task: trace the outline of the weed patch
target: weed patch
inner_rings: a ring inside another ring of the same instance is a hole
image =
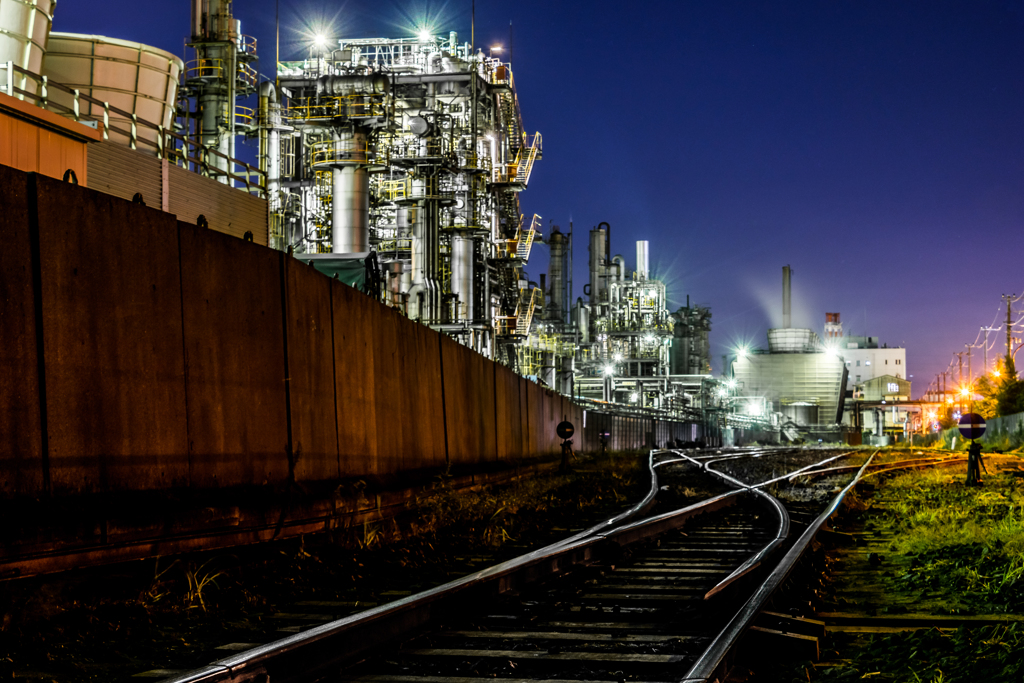
[[[999,475],[988,477],[983,488],[963,486],[963,475],[949,470],[935,470],[898,475],[877,491],[874,501],[872,523],[876,529],[892,531],[893,539],[889,549],[904,560],[898,572],[882,578],[891,589],[905,592],[928,591],[951,613],[986,612],[991,613],[1024,611],[1024,497],[1014,478]]]

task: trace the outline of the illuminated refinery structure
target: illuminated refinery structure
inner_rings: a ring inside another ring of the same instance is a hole
[[[422,34],[416,38],[344,40],[331,48],[321,43],[307,60],[279,63],[277,87],[268,82],[261,87],[258,119],[262,167],[266,168],[272,243],[330,273],[361,265],[373,253],[372,287],[390,305],[490,357],[509,362],[515,355],[514,346],[526,337],[542,294],[523,275],[540,219],[522,216],[518,194],[528,186],[534,162],[541,157],[541,134],[526,134],[510,65],[476,51],[453,32],[443,36]]]
[[[589,232],[589,282],[583,289],[587,299],[579,298],[569,307],[572,233],[566,235],[554,228],[547,239],[550,255],[547,283],[541,275],[541,287],[547,296],[543,314],[525,343],[519,348],[521,371],[564,393],[582,399],[618,404],[635,409],[657,410],[680,415],[720,407],[720,394],[714,390],[719,382],[711,378],[708,336],[711,315],[708,307],[688,305],[670,314],[665,283],[650,274],[648,241],[636,242],[636,268],[630,272],[622,255],[611,256],[610,225],[603,222]]]
[[[415,37],[329,41],[319,36],[304,60],[278,62],[275,81],[259,78],[256,41],[243,33],[229,0],[193,0],[187,62],[159,49],[113,38],[51,33],[53,2],[38,0],[31,11],[0,26],[0,89],[95,128],[103,139],[89,151],[89,185],[132,200],[137,193],[180,218],[284,251],[471,348],[577,400],[616,404],[622,409],[705,419],[726,404],[720,380],[711,379],[708,337],[711,315],[707,306],[687,305],[671,313],[665,283],[650,273],[648,242],[636,242],[636,269],[629,271],[622,255],[611,256],[610,226],[604,222],[589,231],[589,284],[574,302],[572,288],[572,230],[540,236],[540,216],[523,214],[519,200],[542,153],[542,136],[526,130],[510,65],[449,33],[422,32]],[[537,287],[524,272],[535,241],[547,242],[550,268]],[[238,159],[239,137],[259,141],[256,162]]]

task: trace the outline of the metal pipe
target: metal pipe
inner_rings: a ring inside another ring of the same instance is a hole
[[[390,91],[391,81],[385,74],[377,73],[368,75],[348,75],[334,76],[326,75],[319,78],[316,84],[318,94],[332,96],[357,95],[387,95]]]

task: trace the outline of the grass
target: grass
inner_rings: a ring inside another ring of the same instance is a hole
[[[635,453],[579,462],[576,473],[545,475],[507,485],[467,491],[452,491],[444,477],[418,501],[416,510],[399,518],[275,543],[111,566],[0,584],[0,680],[44,673],[63,683],[124,680],[141,671],[156,668],[186,668],[207,662],[198,643],[235,642],[273,626],[268,617],[278,611],[295,611],[294,604],[304,600],[351,601],[353,612],[392,599],[390,591],[418,592],[522,553],[527,542],[542,545],[568,536],[568,529],[586,527],[615,513],[646,492],[646,458]]]
[[[884,579],[893,590],[927,590],[936,593],[939,601],[949,613],[991,612],[1013,612],[1024,608],[1024,496],[1015,477],[1000,475],[987,477],[983,488],[963,486],[963,474],[946,469],[902,474],[895,477],[877,492],[874,502],[876,528],[892,531],[894,536],[890,549],[898,556],[903,556],[911,562],[902,573]]]
[[[876,577],[892,605],[907,604],[895,610],[955,614],[1024,613],[1024,495],[1018,478],[1009,474],[985,475],[983,488],[965,487],[963,467],[906,472],[879,482],[867,512],[865,528],[891,533],[887,557]],[[1018,682],[1024,679],[1024,623],[1011,622],[1004,625],[954,629],[932,629],[869,635],[849,633],[831,633],[828,649],[833,651],[835,666],[800,665],[775,677],[778,681],[894,681],[916,683]]]
[[[857,681],[864,680],[924,683],[987,683],[1016,682],[1024,680],[1024,624],[1014,623],[1010,625],[951,630],[928,629],[870,637],[853,652],[852,659],[840,666],[820,669],[813,672],[806,666],[787,678],[793,681]]]

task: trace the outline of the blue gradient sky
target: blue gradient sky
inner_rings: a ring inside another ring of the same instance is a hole
[[[524,209],[566,229],[571,218],[577,231],[575,296],[586,280],[586,230],[605,220],[613,226],[613,249],[633,264],[635,239],[651,240],[652,267],[668,282],[675,305],[691,300],[712,306],[716,373],[723,353],[740,342],[765,345],[765,331],[781,318],[781,266],[794,267],[794,323],[821,331],[826,311],[840,311],[847,333],[877,336],[890,345],[904,345],[917,396],[996,315],[1002,293],[1024,292],[1024,0],[920,1],[892,0],[637,2],[477,1],[477,44],[508,44],[509,24],[514,26],[513,65],[527,128],[543,132],[545,152],[522,199]],[[325,23],[336,37],[405,36],[427,18],[440,33],[455,30],[469,39],[470,2],[280,2],[282,59],[302,57],[310,29]],[[180,55],[189,29],[189,2],[58,1],[54,30],[101,34],[153,44]],[[234,10],[245,32],[258,37],[264,75],[273,75],[275,2],[236,0]],[[534,281],[545,267],[546,253],[538,246],[529,270]]]

